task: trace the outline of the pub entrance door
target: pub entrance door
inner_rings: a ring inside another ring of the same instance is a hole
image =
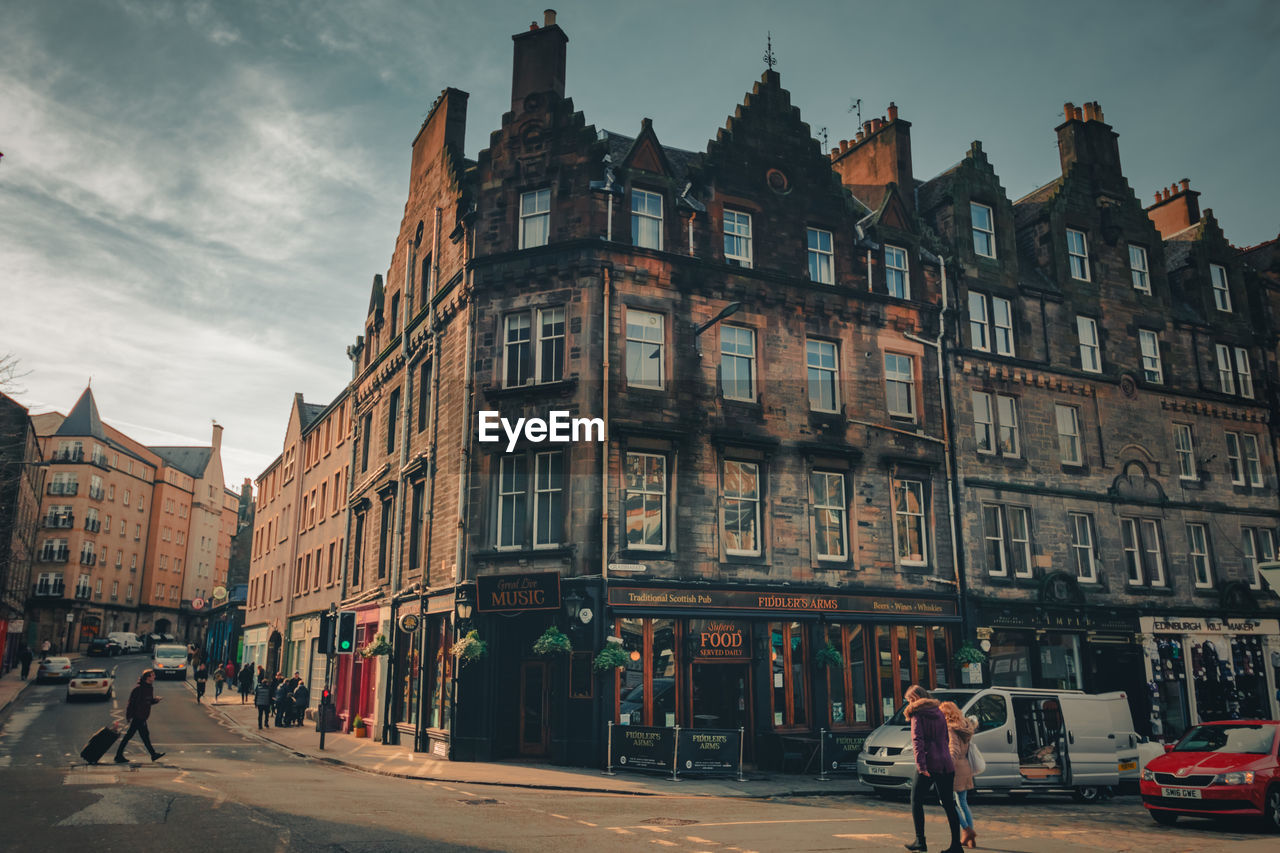
[[[548,753],[549,737],[549,719],[550,675],[547,661],[522,661],[520,668],[519,723],[519,753],[525,756],[544,756]]]
[[[696,663],[692,665],[691,690],[691,727],[698,728],[734,729],[744,728],[747,733],[751,732],[749,717],[750,700],[749,675],[749,663]]]

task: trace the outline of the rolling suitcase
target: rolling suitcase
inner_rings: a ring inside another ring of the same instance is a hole
[[[101,729],[90,738],[80,753],[81,757],[89,764],[96,764],[118,739],[121,734],[112,726],[106,726]]]

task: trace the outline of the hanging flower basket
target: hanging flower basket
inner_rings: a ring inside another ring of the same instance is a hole
[[[819,667],[828,667],[834,669],[839,669],[843,667],[843,659],[839,650],[830,643],[827,643],[824,647],[818,650],[815,656],[815,661]]]
[[[538,639],[533,646],[533,652],[541,656],[562,655],[572,652],[572,646],[569,638],[554,626],[550,626]]]
[[[627,653],[617,644],[608,643],[594,659],[593,668],[597,671],[603,671],[620,669],[625,666],[629,658]]]
[[[391,645],[387,639],[383,634],[378,633],[372,641],[362,648],[360,650],[361,655],[366,658],[384,655],[388,655],[392,649]]]
[[[980,649],[976,647],[971,643],[966,641],[955,653],[953,657],[954,662],[961,667],[971,664],[980,664],[986,661],[988,655]]]
[[[463,637],[457,640],[451,648],[451,652],[458,661],[459,670],[463,668],[469,663],[480,660],[487,654],[487,642],[480,639],[477,630],[472,630]]]

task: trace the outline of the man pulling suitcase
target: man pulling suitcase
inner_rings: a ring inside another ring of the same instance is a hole
[[[132,736],[137,733],[150,754],[152,762],[158,761],[166,753],[156,752],[151,743],[147,722],[153,705],[158,703],[162,700],[154,695],[153,685],[156,673],[151,669],[145,669],[140,676],[137,686],[131,692],[126,710],[126,718],[131,725],[121,741],[114,759],[116,763],[129,763],[124,756],[124,750]]]

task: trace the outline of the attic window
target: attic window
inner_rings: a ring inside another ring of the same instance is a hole
[[[632,217],[631,221],[633,246],[661,250],[662,243],[663,206],[660,194],[638,189],[632,189]]]

